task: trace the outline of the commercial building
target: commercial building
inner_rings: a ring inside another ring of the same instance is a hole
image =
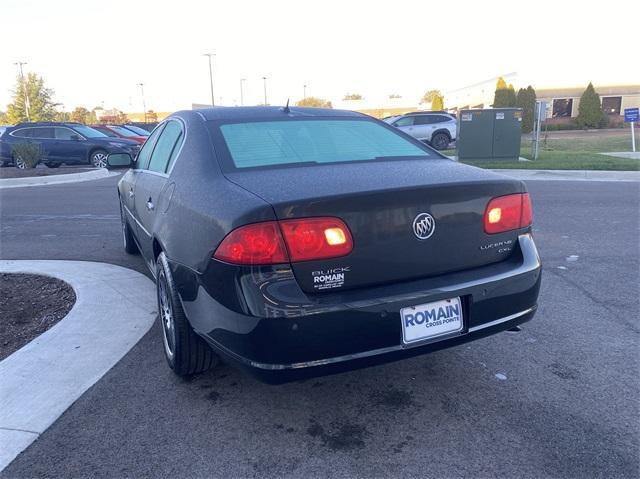
[[[586,87],[581,85],[580,87],[556,88],[548,88],[536,90],[536,95],[538,100],[546,101],[547,107],[547,119],[550,119],[552,123],[560,123],[578,117],[580,98]],[[602,103],[603,111],[611,117],[622,116],[625,108],[640,107],[640,84],[634,85],[618,85],[604,86],[594,85],[596,91],[599,95]]]

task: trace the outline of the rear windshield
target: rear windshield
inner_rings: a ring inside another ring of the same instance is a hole
[[[235,168],[249,168],[299,164],[320,164],[414,157],[427,157],[431,156],[427,149],[423,149],[391,130],[370,120],[328,120],[291,120],[231,123],[221,124],[220,130],[229,153],[230,158]]]

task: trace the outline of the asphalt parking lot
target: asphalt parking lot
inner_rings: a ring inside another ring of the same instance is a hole
[[[175,377],[165,363],[157,324],[119,363],[2,473],[0,477],[263,477],[392,476],[453,477],[639,477],[639,347],[640,191],[639,183],[536,181],[528,183],[534,205],[534,234],[545,266],[538,315],[518,333],[505,333],[455,348],[383,366],[279,386],[263,385],[226,365],[187,381]],[[70,259],[109,262],[147,273],[141,258],[127,256],[122,249],[114,178],[73,184],[0,190],[0,250],[2,259]]]

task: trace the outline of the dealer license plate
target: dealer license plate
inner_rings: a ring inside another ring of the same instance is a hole
[[[402,325],[403,343],[406,344],[422,341],[462,330],[463,326],[463,316],[460,298],[454,298],[408,307],[401,309],[400,313]]]

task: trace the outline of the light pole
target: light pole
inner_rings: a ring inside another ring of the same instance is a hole
[[[265,76],[262,77],[263,81],[264,97],[264,106],[267,106],[267,94],[266,83],[267,77]]]
[[[240,103],[242,107],[244,105],[243,88],[243,82],[247,81],[246,80],[245,78],[241,78],[240,81]]]
[[[22,66],[28,64],[25,62],[17,62],[13,64],[19,67],[21,81],[24,97],[25,108],[25,112],[27,117],[27,121],[30,122],[30,102],[29,102],[27,86],[24,80],[23,70]]]
[[[143,83],[139,83],[138,86],[140,87],[141,91],[142,100],[144,117],[144,122],[147,123],[147,113],[145,100],[144,91],[144,85]]]
[[[215,53],[206,53],[202,55],[208,57],[210,79],[211,101],[212,107],[215,106],[214,93],[213,87],[212,66],[212,57],[215,56]]]
[[[306,90],[307,86],[305,83],[303,86],[303,99],[306,99]]]

